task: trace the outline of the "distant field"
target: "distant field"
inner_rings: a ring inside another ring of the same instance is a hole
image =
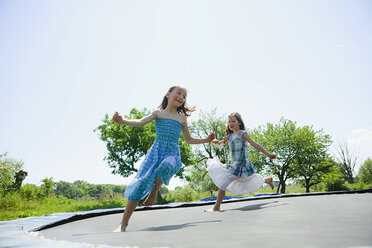
[[[74,200],[63,197],[58,197],[54,196],[37,200],[25,200],[16,194],[10,194],[5,197],[0,199],[0,221],[12,220],[14,219],[35,216],[39,216],[63,212],[75,212],[99,209],[104,209],[126,207],[126,201],[123,197],[117,198],[109,198],[101,200]],[[184,189],[180,190],[171,190],[169,193],[161,195],[165,201],[159,204],[164,204],[168,202],[189,202],[218,195],[216,190],[211,196],[211,192],[203,192],[199,193],[191,189]],[[276,193],[276,189],[272,190],[268,187],[263,187],[251,194],[239,195],[237,196],[248,196],[260,194],[269,194]],[[298,186],[288,186],[286,189],[286,193],[305,193],[305,188]],[[228,191],[226,196],[232,196]]]

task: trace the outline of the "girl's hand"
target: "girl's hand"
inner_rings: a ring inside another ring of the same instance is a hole
[[[207,138],[208,142],[210,142],[214,140],[215,138],[215,133],[214,132],[210,132],[210,133]]]
[[[211,142],[213,142],[215,146],[220,147],[222,145],[222,141],[220,141],[216,139],[215,139]]]
[[[277,156],[274,154],[270,154],[269,158],[272,159],[276,159]]]
[[[112,121],[116,122],[114,123],[122,124],[123,119],[118,112],[115,112],[114,117],[113,115]]]

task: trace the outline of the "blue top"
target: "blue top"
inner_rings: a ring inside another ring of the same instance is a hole
[[[257,171],[256,167],[252,164],[248,156],[248,146],[247,142],[242,138],[243,134],[248,132],[241,130],[240,131],[240,132],[236,134],[230,134],[226,137],[229,139],[232,161],[231,165],[227,165],[227,169],[233,174],[237,176],[245,177],[250,176],[257,172]]]
[[[129,200],[138,201],[144,198],[152,189],[155,183],[157,177],[159,177],[165,185],[168,185],[171,177],[178,172],[182,165],[180,154],[179,145],[178,143],[183,124],[174,119],[166,118],[161,118],[155,121],[156,137],[155,141],[149,150],[136,175],[132,182],[128,185],[125,191],[125,195]]]

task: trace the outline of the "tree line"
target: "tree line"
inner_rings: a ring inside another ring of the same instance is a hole
[[[357,158],[350,150],[347,144],[340,145],[338,155],[334,157],[330,155],[329,148],[332,143],[331,137],[322,130],[316,130],[311,126],[298,126],[296,122],[281,117],[278,123],[269,123],[247,130],[252,138],[273,153],[277,154],[277,160],[270,160],[250,146],[249,157],[258,169],[258,173],[272,176],[276,179],[277,193],[285,193],[287,183],[304,185],[308,193],[311,189],[328,191],[367,188],[372,186],[372,159],[367,159],[360,168],[358,175],[355,174],[355,167],[357,163]],[[113,194],[123,194],[125,186],[107,184],[95,185],[79,180],[72,183],[62,181],[54,183],[52,178],[46,178],[42,180],[42,185],[38,187],[34,185],[21,185],[27,174],[23,169],[23,162],[8,157],[7,153],[0,153],[0,197],[12,191],[20,191],[28,198],[46,197],[51,195],[62,196],[72,199],[90,198],[96,199]],[[132,127],[119,125],[111,121],[110,116],[106,115],[101,124],[94,131],[106,145],[107,155],[103,158],[111,169],[113,174],[119,174],[126,177],[137,171],[135,164],[144,156],[156,138],[155,126],[154,122],[142,127]],[[192,146],[186,143],[181,135],[179,142],[183,166],[176,176],[186,180],[191,188],[197,191],[211,192],[218,190],[208,175],[206,162],[208,158],[218,157],[222,163],[230,164],[230,152],[228,146],[216,147],[212,143]],[[218,116],[215,108],[209,113],[202,112],[198,120],[189,123],[190,132],[196,137],[206,137],[210,131],[215,132],[217,140],[224,138],[227,118],[223,116]],[[148,109],[138,110],[133,108],[125,118],[132,119],[139,119],[149,113]],[[166,193],[166,187],[161,192]]]
[[[340,146],[339,157],[332,157],[329,151],[332,141],[331,137],[322,130],[316,130],[311,126],[299,126],[296,122],[282,117],[277,124],[269,123],[248,130],[250,136],[268,150],[277,154],[277,160],[271,160],[250,146],[250,158],[257,168],[259,173],[272,176],[277,179],[277,192],[285,193],[288,181],[303,185],[309,193],[311,188],[322,183],[326,185],[326,190],[347,190],[346,183],[352,184],[357,182],[362,184],[358,187],[367,187],[371,183],[372,163],[369,158],[362,166],[357,177],[354,172],[357,157],[351,153],[347,145]],[[94,130],[102,141],[106,143],[108,153],[104,158],[114,174],[119,174],[125,177],[137,172],[135,165],[155,141],[156,135],[154,122],[142,127],[132,127],[120,125],[113,122],[107,114],[100,125]],[[230,163],[229,150],[227,146],[219,148],[210,143],[195,146],[191,146],[184,141],[181,135],[179,142],[183,166],[176,176],[187,180],[191,187],[197,190],[210,191],[218,190],[209,177],[206,168],[206,162],[208,158],[219,157],[220,161],[226,164]],[[193,121],[189,126],[191,133],[197,137],[206,137],[210,131],[215,132],[217,139],[222,139],[225,133],[227,118],[223,116],[218,116],[215,108],[209,113],[202,112],[197,121]],[[150,112],[146,109],[140,110],[133,108],[125,118],[130,119],[140,119]]]

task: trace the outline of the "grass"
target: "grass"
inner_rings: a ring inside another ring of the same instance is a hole
[[[306,193],[306,188],[302,186],[287,186],[286,189],[286,194],[295,193]],[[270,194],[277,193],[277,188],[274,188],[274,190],[270,190],[272,189],[268,186],[264,186],[266,187],[262,187],[258,190],[253,193],[252,193],[248,195],[266,194]]]
[[[92,200],[88,199],[74,200],[63,197],[59,197],[55,196],[30,200],[24,199],[17,193],[15,192],[0,198],[0,221],[4,221],[27,217],[47,215],[55,213],[68,212],[76,212],[100,209],[120,208],[126,206],[126,200],[122,197],[109,197],[99,200]],[[180,190],[171,190],[169,193],[162,195],[164,202],[158,203],[156,204],[164,204],[170,202],[189,202],[211,197],[212,196],[217,196],[217,190],[212,194],[209,192],[198,192],[188,187],[186,187]],[[258,190],[250,194],[238,195],[239,196],[249,196],[261,194],[269,194],[276,193],[276,187],[273,191],[268,187],[263,187]],[[305,193],[306,189],[301,186],[287,186],[286,193]],[[226,192],[228,196],[236,196]]]
[[[194,201],[206,198],[212,197],[216,197],[218,192],[219,191],[209,192],[198,192],[190,188],[187,188],[187,187],[180,190],[173,190],[166,194],[162,195],[164,199],[168,202],[185,202]],[[276,193],[276,189],[275,187],[272,191],[270,187],[263,187],[250,194],[234,195],[227,191],[225,196],[234,196],[243,197],[256,195],[261,194],[271,194]],[[286,190],[286,194],[293,193],[306,193],[306,189],[304,187],[300,186],[287,186]]]
[[[232,195],[231,193],[227,192],[226,191],[226,196],[237,196],[241,197],[252,196],[262,194],[276,194],[277,192],[277,188],[274,188],[273,190],[268,186],[264,186],[266,187],[262,187],[254,192],[248,194],[236,195]],[[287,186],[286,189],[286,194],[295,193],[306,193],[306,188],[305,188],[301,186]],[[216,192],[215,197],[217,194]]]
[[[59,197],[55,196],[37,199],[32,199],[30,200],[24,199],[16,192],[12,194],[8,194],[4,197],[0,198],[0,221],[5,221],[34,216],[39,216],[65,212],[76,212],[93,210],[98,209],[105,209],[125,207],[127,202],[122,198],[107,198],[100,200],[74,200],[63,197]],[[211,197],[210,192],[197,192],[189,188],[185,188],[180,191],[175,190],[171,190],[168,194],[164,194],[163,197],[166,201],[162,203],[173,202],[186,202],[199,200],[205,198]],[[242,195],[239,196],[244,196],[267,193],[274,193],[276,192],[267,187],[263,187],[252,194]],[[305,192],[304,188],[298,187],[287,187],[287,193],[297,192],[295,193]],[[217,196],[217,192],[213,192],[213,196]],[[228,191],[226,195],[230,195]]]
[[[93,210],[97,209],[101,209],[118,208],[126,206],[126,201],[119,199],[107,199],[99,201],[97,200],[74,200],[68,199],[64,197],[57,197],[53,196],[49,198],[44,198],[40,200],[25,200],[15,196],[8,196],[0,199],[0,221],[5,221],[34,216],[38,216],[47,215],[55,213],[68,212],[76,212]],[[16,204],[12,204],[13,200],[17,200]]]

